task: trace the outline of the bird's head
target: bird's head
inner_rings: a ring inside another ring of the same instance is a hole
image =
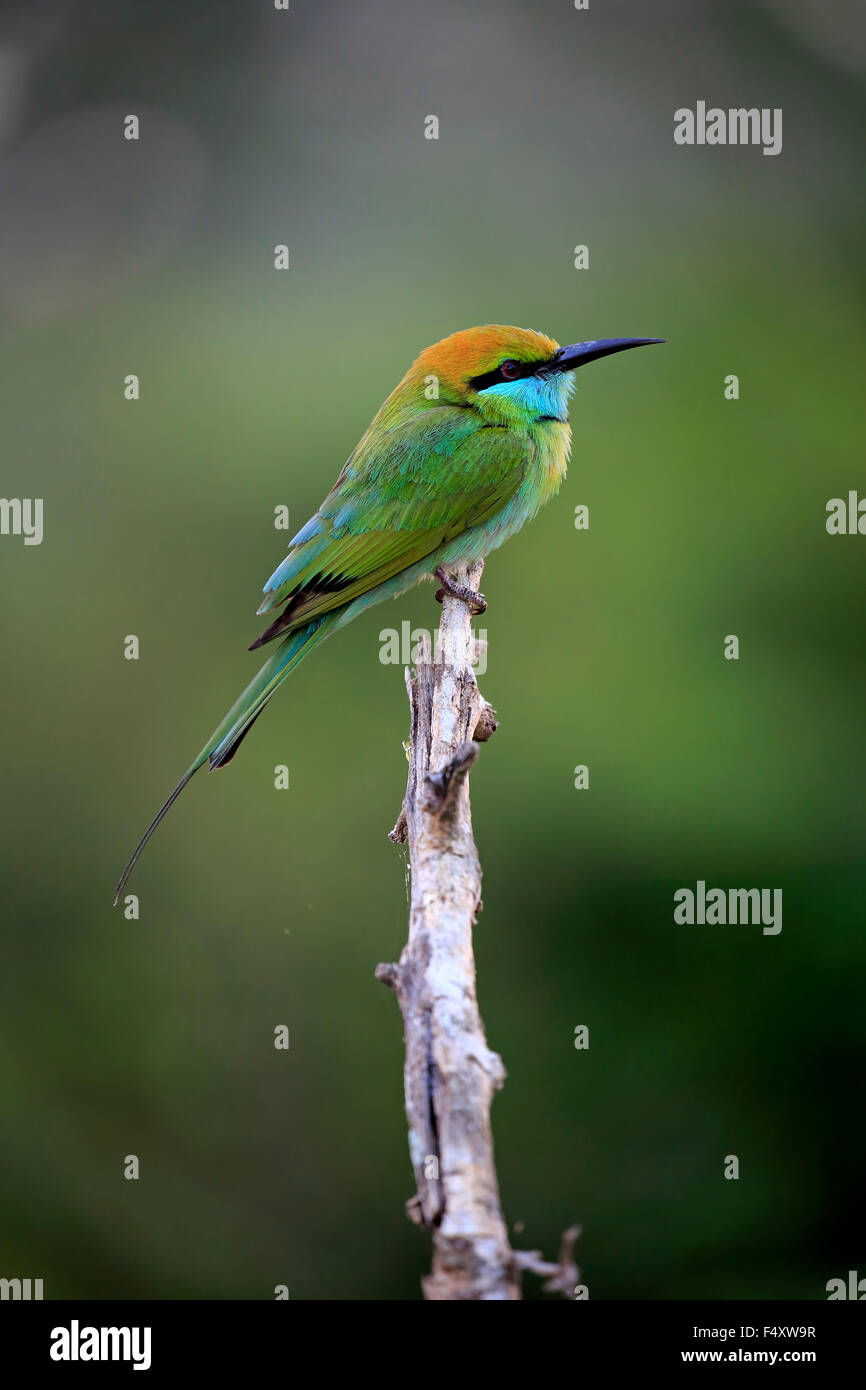
[[[656,339],[621,339],[593,340],[561,347],[555,340],[535,331],[508,326],[491,325],[459,331],[423,350],[404,379],[432,403],[466,406],[479,410],[492,425],[523,426],[544,421],[567,422],[567,403],[574,386],[574,371],[585,363],[628,348],[663,341]]]

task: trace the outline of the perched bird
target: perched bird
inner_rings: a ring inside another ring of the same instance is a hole
[[[562,347],[545,334],[493,324],[457,332],[424,350],[378,411],[318,511],[292,539],[288,553],[267,582],[258,614],[277,614],[249,649],[282,640],[205,744],[141,838],[117,885],[115,905],[146,842],[192,776],[207,761],[211,771],[226,765],[283,680],[325,638],[373,604],[400,594],[423,579],[437,579],[439,599],[446,591],[466,600],[479,613],[487,606],[482,596],[461,588],[448,576],[448,567],[480,560],[521,528],[558,490],[566,471],[571,439],[567,408],[577,367],[625,349],[664,341],[644,338],[592,340]]]

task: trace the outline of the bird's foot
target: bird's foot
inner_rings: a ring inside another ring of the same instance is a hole
[[[434,571],[434,576],[439,580],[442,587],[435,592],[435,601],[442,602],[446,594],[465,602],[470,608],[472,616],[477,616],[486,612],[487,604],[484,595],[473,590],[466,586],[458,584],[449,576],[440,565]]]

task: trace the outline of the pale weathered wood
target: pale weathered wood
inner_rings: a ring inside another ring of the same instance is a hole
[[[411,713],[410,762],[405,805],[391,838],[408,840],[411,872],[410,936],[397,966],[380,966],[377,975],[394,988],[403,1014],[406,1047],[405,1094],[411,1156],[418,1193],[409,1205],[411,1217],[433,1230],[433,1273],[423,1281],[425,1298],[432,1300],[514,1300],[520,1297],[518,1266],[511,1251],[499,1200],[490,1121],[491,1101],[506,1076],[499,1056],[488,1048],[477,1002],[472,930],[480,906],[481,872],[471,825],[468,773],[478,754],[478,742],[488,739],[496,726],[492,711],[479,693],[472,667],[475,642],[467,603],[444,595],[437,660],[420,661],[408,684]],[[454,579],[478,592],[482,564],[454,572]]]
[[[398,964],[380,964],[376,977],[394,989],[403,1016],[406,1053],[404,1084],[410,1151],[418,1192],[406,1205],[410,1218],[433,1231],[433,1268],[423,1283],[424,1298],[436,1301],[512,1301],[521,1299],[520,1276],[525,1269],[546,1278],[545,1289],[573,1297],[579,1274],[571,1256],[579,1228],[565,1232],[558,1265],[544,1261],[539,1252],[512,1252],[502,1212],[494,1161],[490,1113],[493,1097],[506,1078],[501,1058],[488,1047],[477,1003],[472,931],[481,903],[481,870],[472,830],[468,776],[479,750],[497,729],[495,713],[479,692],[472,667],[476,646],[467,603],[444,595],[438,649],[418,661],[414,674],[406,673],[411,719],[408,784],[403,806],[390,838],[409,845],[411,880],[409,937]],[[453,580],[477,593],[483,564],[453,570]]]

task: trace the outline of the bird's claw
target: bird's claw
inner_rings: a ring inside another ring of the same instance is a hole
[[[487,602],[484,595],[454,581],[440,566],[434,572],[435,577],[439,579],[442,585],[436,592],[434,596],[437,602],[442,603],[446,594],[462,601],[468,605],[472,616],[478,616],[484,613],[487,607]]]

